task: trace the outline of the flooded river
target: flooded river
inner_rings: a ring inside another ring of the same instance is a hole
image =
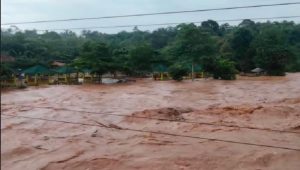
[[[297,170],[300,166],[300,73],[293,73],[283,77],[240,77],[235,81],[207,80],[201,79],[194,81],[175,82],[171,81],[154,81],[150,79],[141,79],[131,83],[98,85],[78,85],[70,86],[64,85],[36,87],[31,87],[26,89],[2,92],[1,97],[1,168],[7,170],[39,169],[44,170],[56,170],[60,169],[75,170],[147,169],[145,170],[186,169],[246,170],[261,169],[280,170],[284,169]]]

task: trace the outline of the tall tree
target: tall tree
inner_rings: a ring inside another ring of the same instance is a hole
[[[82,68],[88,68],[92,69],[92,72],[97,73],[99,82],[101,82],[101,75],[105,73],[113,70],[113,59],[110,53],[109,49],[106,44],[102,43],[90,42],[90,41],[83,44],[83,45],[81,53],[79,58],[76,60],[75,65],[77,65]]]
[[[261,31],[260,35],[256,38],[255,43],[257,54],[255,59],[258,66],[259,66],[266,70],[269,75],[285,75],[286,67],[291,60],[292,56],[292,55],[291,51],[287,48],[286,43],[286,38],[283,33],[279,30],[274,28],[269,28],[262,31]]]
[[[171,46],[169,50],[171,56],[173,56],[173,60],[175,60],[178,62],[183,62],[191,64],[192,72],[195,64],[203,64],[201,65],[205,64],[201,62],[204,57],[211,56],[216,52],[216,44],[214,40],[204,31],[203,31],[193,24],[185,25],[187,24],[183,24],[178,26],[178,32],[175,40]]]
[[[121,49],[115,49],[113,52],[113,69],[115,72],[118,71],[129,74],[133,71],[132,70],[130,66],[130,57],[128,49],[124,48],[119,48]]]
[[[255,50],[251,47],[252,40],[253,42],[254,36],[253,34],[249,29],[245,28],[240,28],[235,32],[234,33],[231,42],[231,46],[233,50],[234,48],[234,58],[238,65],[238,67],[241,71],[246,72],[248,72],[255,67],[255,66],[253,59]]]
[[[151,71],[152,67],[153,59],[155,53],[154,52],[150,45],[146,44],[142,44],[138,46],[130,51],[130,66],[134,72],[140,74],[144,74]]]
[[[212,20],[208,20],[203,22],[202,21],[201,26],[203,29],[208,31],[214,35],[221,35],[219,24],[215,21]]]

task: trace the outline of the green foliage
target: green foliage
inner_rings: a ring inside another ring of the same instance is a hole
[[[1,31],[1,54],[5,53],[14,57],[18,60],[26,61],[31,63],[27,64],[24,64],[24,66],[38,64],[46,64],[52,61],[57,60],[68,62],[72,61],[76,57],[78,56],[80,47],[83,42],[75,33],[67,31],[59,34],[55,32],[47,32],[43,34],[39,34],[35,31],[28,31],[22,32],[12,33],[8,31]]]
[[[219,25],[216,21],[210,20],[206,21],[205,21],[201,23],[201,27],[205,29],[203,30],[206,30],[212,34],[215,35],[220,35],[221,33]]]
[[[183,79],[183,76],[186,76],[187,75],[189,70],[184,66],[180,64],[175,64],[170,67],[169,68],[169,72],[173,80],[180,81],[184,80]]]
[[[256,61],[260,67],[266,70],[269,75],[280,76],[286,75],[285,74],[285,69],[287,64],[290,60],[292,54],[291,54],[289,50],[283,47],[278,46],[274,46],[272,47],[262,48],[258,48],[257,53]]]
[[[300,43],[299,43],[295,45],[291,47],[290,46],[290,50],[292,53],[292,57],[291,61],[293,62],[289,62],[289,64],[287,66],[287,71],[292,72],[300,72]]]
[[[209,56],[213,55],[216,51],[215,41],[213,39],[209,34],[204,31],[203,31],[193,24],[185,25],[187,24],[182,24],[177,27],[178,31],[177,35],[173,43],[171,44],[169,50],[168,48],[169,54],[167,55],[172,56],[172,60],[184,62],[196,63],[200,64],[201,58],[205,56]]]
[[[289,45],[288,46],[290,50],[293,54],[293,62],[290,62],[288,66],[287,65],[287,70],[293,72],[300,72],[300,25],[296,25],[298,26],[291,26],[293,27],[289,28],[290,32],[288,35],[288,41]]]
[[[140,45],[130,51],[130,61],[129,65],[135,73],[140,74],[144,74],[150,72],[151,72],[153,59],[154,59],[154,51],[149,44],[143,44],[141,45]]]
[[[253,30],[257,29],[256,28],[256,23],[253,21],[249,19],[246,19],[242,21],[239,25],[240,28],[247,28]]]
[[[229,59],[224,57],[204,57],[202,61],[203,70],[206,72],[211,73],[215,79],[232,80],[236,79],[236,76],[235,76],[238,72],[236,69],[236,63]]]
[[[92,42],[89,41],[84,44],[83,45],[79,59],[78,57],[73,64],[74,65],[81,69],[83,69],[88,68],[92,70],[92,72],[98,74],[100,82],[100,76],[105,73],[113,70],[113,59],[110,53],[109,49],[106,44],[102,43]]]
[[[160,28],[154,31],[153,32],[150,39],[152,47],[155,49],[161,49],[163,48],[173,41],[175,36],[176,36],[176,29],[170,27],[168,28]]]
[[[233,33],[233,36],[231,40],[231,48],[235,50],[234,51],[233,56],[234,54],[233,60],[237,62],[239,70],[243,71],[244,72],[248,72],[254,68],[255,66],[253,59],[253,58],[255,54],[254,53],[255,49],[252,48],[251,44],[254,38],[254,36],[251,30],[248,29],[244,27],[240,28],[237,29],[236,32]]]
[[[232,76],[232,67],[236,67],[239,71],[248,72],[256,67],[260,67],[266,70],[271,75],[283,75],[287,71],[300,71],[300,25],[292,22],[274,22],[256,23],[250,20],[244,20],[237,26],[231,26],[227,23],[220,25],[215,21],[209,20],[203,22],[200,27],[193,24],[181,24],[175,27],[162,28],[152,31],[142,31],[135,27],[132,32],[123,31],[115,34],[108,34],[95,31],[85,30],[79,35],[71,31],[67,31],[60,33],[49,31],[40,34],[33,30],[20,31],[11,29],[5,30],[1,29],[1,54],[9,55],[14,57],[17,60],[9,66],[12,70],[25,69],[35,65],[47,65],[56,60],[70,64],[77,68],[93,70],[99,76],[107,72],[115,73],[122,72],[131,75],[145,75],[153,71],[152,68],[158,65],[163,65],[167,67],[176,63],[184,63],[200,65],[203,70],[210,73],[216,73],[217,78],[231,79],[231,76],[223,76],[221,72],[229,72]],[[223,56],[222,60],[216,56]]]
[[[11,78],[12,74],[14,73],[11,67],[7,64],[1,63],[0,73],[1,79],[1,80],[5,80]]]
[[[119,48],[121,49],[115,49],[113,52],[113,72],[120,71],[118,72],[123,72],[129,74],[132,72],[129,61],[130,61],[130,58],[128,49],[124,48]]]
[[[286,45],[286,36],[283,36],[283,34],[280,30],[274,29],[268,29],[270,28],[263,30],[260,34],[260,36],[256,38],[255,43],[257,56],[256,56],[255,60],[258,66],[266,70],[269,75],[271,75],[280,76],[285,75],[285,71],[287,66],[291,60],[293,55]]]
[[[236,77],[237,71],[235,67],[235,63],[234,62],[227,59],[222,58],[218,58],[216,61],[215,66],[213,73],[213,77],[216,79],[220,79],[218,78],[225,80],[232,80],[236,79]]]
[[[203,57],[201,61],[203,70],[206,72],[212,73],[214,72],[216,67],[217,59],[216,57],[211,57],[205,56],[207,57]]]

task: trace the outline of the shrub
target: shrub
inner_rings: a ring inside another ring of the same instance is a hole
[[[217,59],[214,71],[213,72],[213,76],[215,79],[232,80],[236,79],[236,75],[237,71],[235,67],[235,63],[234,62],[227,59],[224,59],[220,58],[218,59]]]
[[[183,65],[176,64],[174,65],[169,68],[169,72],[173,80],[180,81],[184,80],[183,79],[183,76],[186,76],[188,73],[188,69],[182,66]]]

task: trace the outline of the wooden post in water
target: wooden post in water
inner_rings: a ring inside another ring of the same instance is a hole
[[[48,84],[51,84],[50,78],[51,80],[50,75],[51,74],[48,74]]]
[[[85,72],[83,72],[83,84],[85,81]]]
[[[75,83],[78,84],[79,82],[78,78],[79,80],[79,72],[77,70],[76,74],[76,78]]]
[[[192,63],[192,81],[194,81],[194,63]]]
[[[65,74],[65,81],[66,85],[68,82],[67,78],[67,74]]]
[[[26,75],[26,82],[29,83],[29,77],[30,76]]]
[[[37,85],[37,74],[35,74],[35,79],[34,84]]]
[[[16,77],[17,76],[13,75],[14,85],[17,86],[17,82]]]
[[[59,84],[60,83],[59,78],[59,73],[57,73],[57,84]]]

